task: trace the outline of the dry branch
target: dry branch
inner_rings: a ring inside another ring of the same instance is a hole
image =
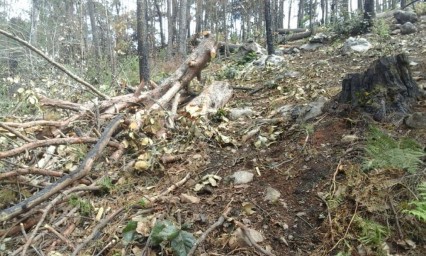
[[[123,115],[119,115],[113,119],[107,127],[99,140],[96,144],[90,151],[83,162],[78,169],[63,177],[53,184],[47,187],[25,200],[12,207],[6,209],[0,212],[0,222],[8,220],[22,213],[43,202],[52,196],[65,188],[71,184],[75,181],[80,179],[87,175],[91,169],[94,163],[108,143],[112,135],[116,129],[119,125]]]
[[[19,38],[14,35],[7,32],[1,29],[0,30],[0,34],[1,34],[24,45],[25,46],[39,55],[47,61],[65,73],[74,80],[82,84],[86,87],[90,89],[92,92],[105,99],[108,99],[109,97],[99,91],[94,87],[90,84],[68,70],[63,66],[52,59],[45,54],[41,51],[33,46],[27,42]]]
[[[78,255],[79,252],[92,240],[98,235],[101,229],[111,222],[112,219],[119,214],[125,209],[125,207],[121,207],[107,217],[103,220],[95,227],[90,235],[84,239],[84,241],[78,245],[75,249],[72,254],[73,256]]]
[[[47,170],[43,169],[35,168],[27,168],[25,169],[19,169],[12,171],[8,172],[0,173],[0,180],[26,174],[35,174],[49,176],[55,177],[59,177],[63,176],[63,173],[61,172]]]
[[[98,138],[86,137],[78,137],[74,138],[64,138],[50,139],[35,141],[21,146],[11,150],[0,152],[0,159],[13,156],[24,152],[28,150],[40,147],[48,146],[52,145],[73,144],[91,143],[95,143],[99,140]],[[115,142],[108,142],[108,145],[118,148],[120,147],[120,144]]]
[[[227,207],[225,210],[216,222],[211,225],[197,240],[193,245],[187,256],[193,256],[198,246],[203,242],[204,242],[208,235],[210,233],[215,229],[223,224],[227,216],[231,209],[230,207]]]

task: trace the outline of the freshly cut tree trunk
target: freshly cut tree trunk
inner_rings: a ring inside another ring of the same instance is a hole
[[[232,96],[233,91],[228,82],[222,81],[215,81],[206,88],[206,89],[202,91],[200,95],[193,99],[185,108],[187,112],[194,116],[204,116],[210,113],[216,113],[218,109],[223,107],[229,100]]]

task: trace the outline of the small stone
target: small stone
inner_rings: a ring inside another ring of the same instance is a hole
[[[408,127],[416,129],[425,129],[426,127],[426,113],[420,112],[416,112],[410,115],[405,119],[405,123]]]
[[[243,117],[249,117],[253,115],[254,111],[250,108],[234,108],[229,111],[229,119],[234,120],[236,120]]]
[[[297,215],[296,216],[300,217],[308,215],[305,213],[307,212],[299,212],[295,214]]]
[[[234,180],[234,184],[245,184],[250,182],[253,180],[254,174],[250,172],[246,171],[237,171],[231,176]]]
[[[407,22],[403,24],[400,29],[402,35],[411,34],[417,32],[417,27],[413,24],[411,22]]]
[[[354,135],[344,135],[341,140],[344,143],[350,143],[358,140],[359,138],[358,136]]]
[[[269,187],[266,188],[266,193],[264,199],[264,200],[270,202],[268,203],[273,203],[277,202],[281,195],[281,193],[277,190],[269,186]]]
[[[183,193],[183,194],[180,195],[180,199],[182,202],[196,204],[200,203],[200,198],[198,198],[198,197]]]

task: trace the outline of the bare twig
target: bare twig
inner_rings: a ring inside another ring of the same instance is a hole
[[[253,238],[250,233],[249,229],[242,223],[236,220],[234,220],[234,223],[239,227],[240,227],[244,234],[249,240],[253,247],[262,253],[269,256],[275,256],[274,254],[264,249],[259,245],[257,243]]]
[[[90,235],[86,238],[85,238],[83,242],[76,247],[72,254],[73,256],[78,255],[78,254],[87,244],[88,243],[96,237],[101,229],[111,222],[112,219],[119,214],[125,209],[125,207],[121,207],[107,217],[103,220],[95,227]]]
[[[397,226],[398,234],[400,239],[403,239],[404,236],[403,235],[399,221],[398,215],[396,211],[391,198],[389,197],[388,196],[389,204],[390,206],[394,215],[396,224]]]
[[[40,147],[48,146],[52,145],[73,144],[91,143],[95,143],[99,141],[99,139],[98,138],[86,137],[73,137],[71,138],[59,138],[34,141],[11,150],[0,152],[0,159],[16,155],[24,152],[28,150]],[[121,144],[112,142],[108,142],[109,145],[112,146],[119,148]]]
[[[68,212],[56,222],[51,226],[56,227],[57,227],[61,225],[71,217],[78,209],[79,208],[75,207]],[[47,230],[44,230],[33,239],[33,242],[35,242],[41,239],[47,232]],[[22,251],[23,247],[21,247],[10,254],[13,256],[17,255]]]
[[[22,213],[43,202],[52,196],[65,188],[71,184],[75,181],[80,179],[86,176],[90,171],[94,163],[108,143],[112,135],[120,123],[122,119],[122,115],[118,115],[117,117],[113,119],[110,123],[105,129],[104,133],[96,144],[89,152],[87,156],[78,169],[63,177],[53,184],[49,186],[38,192],[29,198],[15,205],[0,212],[0,222],[8,220]]]
[[[79,186],[81,187],[74,187],[66,191],[59,195],[54,199],[43,209],[43,213],[36,226],[33,230],[26,243],[23,247],[21,255],[23,256],[27,255],[26,252],[28,248],[32,243],[37,233],[48,214],[51,209],[60,201],[66,196],[74,192],[84,190],[98,190],[101,188],[97,186],[92,186],[88,187],[84,186]]]
[[[72,249],[75,249],[75,246],[65,237],[57,231],[51,226],[47,224],[46,223],[44,227],[48,230],[54,234],[60,239],[64,242],[65,242],[66,245]]]
[[[91,90],[92,92],[105,99],[109,99],[109,97],[99,91],[93,86],[68,70],[63,66],[52,59],[45,54],[41,51],[33,46],[27,42],[1,29],[0,30],[0,34],[1,34],[24,45],[25,46],[39,55],[53,65],[65,73],[70,77],[76,81],[82,84]]]
[[[328,252],[329,253],[333,251],[339,244],[339,243],[345,239],[348,233],[352,223],[355,218],[357,211],[358,207],[358,203],[356,203],[356,207],[354,213],[346,230],[345,233],[342,238],[340,238],[337,242]]]
[[[32,140],[23,135],[17,131],[18,130],[13,129],[4,123],[0,122],[0,127],[4,128],[5,129],[13,134],[19,138],[20,138],[25,141],[29,142],[33,141]]]
[[[197,240],[193,245],[191,249],[188,253],[187,256],[191,256],[194,255],[195,252],[199,245],[203,242],[204,242],[208,235],[215,229],[223,224],[229,213],[231,209],[228,205],[222,214],[217,221],[210,226]]]
[[[16,177],[14,176],[29,174],[33,174],[42,175],[46,176],[59,177],[63,176],[63,173],[61,172],[47,170],[43,169],[35,168],[29,167],[31,168],[23,169],[19,169],[12,171],[8,172],[0,173],[0,180],[7,178]]]

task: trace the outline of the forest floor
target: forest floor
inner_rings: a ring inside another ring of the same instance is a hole
[[[410,185],[408,175],[402,170],[384,170],[371,173],[362,172],[360,167],[364,159],[366,139],[370,125],[375,125],[395,138],[410,137],[421,143],[426,144],[426,130],[413,130],[400,123],[376,123],[366,116],[354,111],[345,117],[328,111],[313,120],[302,123],[279,120],[273,124],[264,120],[278,117],[275,109],[286,104],[311,102],[315,96],[322,95],[331,100],[341,89],[341,81],[346,74],[365,71],[373,61],[382,56],[406,51],[416,64],[412,68],[413,75],[420,86],[426,84],[426,17],[423,17],[420,31],[411,35],[397,35],[385,40],[371,34],[365,36],[375,47],[366,53],[343,56],[340,50],[344,40],[333,42],[315,50],[286,56],[286,66],[278,70],[265,70],[243,80],[230,80],[231,84],[238,87],[257,86],[273,80],[276,84],[252,95],[242,90],[236,90],[226,109],[249,107],[255,112],[252,116],[233,120],[220,116],[207,122],[193,120],[184,114],[177,124],[183,127],[188,120],[194,123],[190,135],[178,129],[169,133],[167,147],[173,147],[174,161],[165,161],[161,164],[162,170],[137,171],[127,165],[137,153],[125,155],[120,163],[104,163],[96,168],[92,179],[105,175],[111,177],[114,187],[109,193],[85,195],[95,213],[75,221],[73,232],[66,237],[75,246],[91,234],[99,219],[96,215],[102,209],[106,215],[131,202],[140,202],[140,209],[129,208],[115,218],[89,242],[81,255],[141,255],[152,227],[146,223],[154,219],[165,219],[184,227],[197,238],[219,219],[224,211],[229,210],[224,224],[214,229],[198,247],[197,255],[263,255],[254,246],[250,246],[237,234],[234,220],[253,230],[257,231],[265,238],[258,244],[275,255],[423,255],[426,250],[426,225],[401,213],[399,206],[407,202],[406,195],[416,188]],[[357,216],[380,223],[389,231],[380,246],[362,244],[357,236],[362,228]],[[69,255],[69,249],[52,234],[47,234],[37,248],[48,248],[60,255]],[[191,175],[190,179],[152,205],[142,203],[144,196],[160,193],[187,175]],[[139,224],[133,240],[126,244],[122,241],[123,230],[132,219]],[[243,184],[234,184],[230,177],[237,171],[247,171],[254,174],[253,181]],[[220,176],[220,180],[198,193],[193,188],[208,174]],[[172,255],[169,244],[162,247],[153,247],[149,255]],[[219,72],[224,64],[224,60],[211,63],[206,72],[213,74]],[[281,193],[273,203],[264,199],[269,187]],[[20,245],[19,235],[3,243],[7,247]],[[426,112],[426,101],[419,101],[416,110]],[[282,78],[282,73],[295,70],[299,75]],[[389,179],[399,180],[398,185],[383,186]],[[298,97],[287,97],[292,90],[303,93]],[[55,219],[62,211],[59,206],[50,218]],[[425,179],[424,163],[418,177]],[[348,141],[341,139],[353,134],[354,140]],[[247,136],[248,132],[257,130],[256,136]],[[209,129],[217,136],[207,137]],[[67,225],[57,228],[65,233]],[[184,199],[182,194],[190,195],[190,199]],[[300,46],[302,41],[291,43]],[[52,241],[57,241],[53,248]]]

